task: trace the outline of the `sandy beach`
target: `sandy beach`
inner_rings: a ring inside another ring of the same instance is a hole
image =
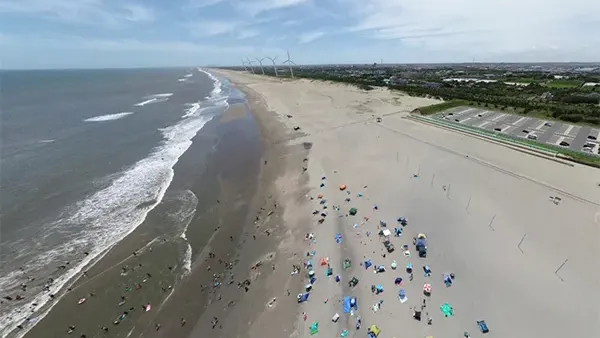
[[[366,328],[375,323],[381,330],[379,337],[461,337],[466,330],[474,337],[481,336],[477,322],[484,319],[490,330],[489,337],[531,337],[598,336],[598,309],[593,300],[598,298],[599,271],[591,267],[599,256],[598,237],[599,187],[600,175],[597,170],[581,166],[570,167],[456,133],[417,123],[405,118],[414,108],[436,102],[428,99],[410,97],[380,89],[368,92],[344,85],[302,80],[282,80],[229,71],[215,70],[247,93],[259,121],[278,120],[288,131],[282,140],[282,133],[268,134],[273,148],[282,147],[281,156],[304,158],[296,164],[288,157],[286,168],[275,182],[283,212],[280,225],[284,228],[274,262],[277,268],[264,283],[268,292],[252,307],[258,318],[244,323],[246,329],[227,337],[309,337],[309,325],[318,321],[318,336],[366,337]],[[295,298],[308,282],[306,268],[291,276],[292,264],[301,265],[309,259],[313,261],[316,279],[308,301],[297,305]],[[428,254],[426,258],[418,258],[412,240],[419,232],[427,235]],[[392,232],[391,241],[397,250],[387,253],[378,234],[384,222]],[[343,296],[357,297],[358,309],[352,314],[344,314],[341,303]],[[369,259],[376,265],[385,265],[386,272],[374,273],[373,267],[366,269],[361,263]],[[293,313],[294,326],[280,325],[288,312]],[[453,310],[453,316],[445,317],[439,308],[448,303]],[[443,282],[443,273],[456,276],[449,288]],[[413,308],[422,309],[422,321],[413,320]],[[332,270],[332,276],[325,276],[326,267],[319,264],[325,258]],[[405,268],[409,262],[414,268],[414,277],[411,281]],[[406,291],[407,301],[402,303],[397,296],[400,288]],[[344,271],[342,262],[346,258],[352,259],[352,267]],[[432,291],[429,297],[423,295],[424,284],[431,284]],[[380,285],[385,290],[378,295],[372,292],[372,285]],[[404,228],[396,222],[399,217],[406,217],[408,223]],[[430,277],[423,274],[424,264],[432,268]],[[352,288],[347,283],[354,276],[360,281]],[[400,249],[404,244],[410,248],[410,258]],[[393,235],[396,227],[404,229],[400,238]],[[363,324],[359,331],[355,328],[358,316]],[[359,210],[355,216],[349,215],[350,207]],[[241,305],[226,318],[236,317]],[[313,233],[314,240],[303,240],[308,233]],[[331,318],[337,313],[341,316],[335,324]],[[373,305],[381,301],[380,309],[374,312]],[[394,285],[396,277],[402,278],[401,285]],[[195,338],[203,335],[202,331],[195,330]],[[390,268],[394,260],[399,268]]]
[[[600,296],[599,273],[594,264],[599,257],[600,171],[582,166],[571,167],[407,119],[411,110],[437,101],[379,89],[368,92],[344,85],[305,80],[285,80],[217,69],[210,71],[229,80],[246,95],[247,103],[234,105],[193,141],[198,146],[218,149],[213,156],[198,164],[193,146],[178,163],[172,189],[196,191],[199,207],[186,232],[187,241],[195,249],[190,267],[173,258],[184,243],[175,235],[165,236],[163,206],[156,209],[145,224],[118,245],[59,301],[54,310],[28,333],[27,337],[65,337],[69,322],[79,323],[71,336],[102,337],[311,337],[310,325],[318,321],[318,337],[367,337],[367,328],[375,324],[381,331],[379,337],[462,337],[464,332],[481,337],[476,321],[485,320],[490,330],[488,337],[598,337],[598,310],[593,300]],[[306,291],[309,259],[313,264],[316,277],[308,301],[298,304],[297,295]],[[412,239],[420,233],[427,235],[428,257],[419,258]],[[387,227],[395,251],[387,253],[378,232]],[[355,297],[359,306],[351,313],[343,312],[342,301],[344,296]],[[135,308],[116,326],[110,322],[131,306]],[[453,315],[445,318],[439,308],[445,303],[452,307]],[[123,292],[125,287],[145,279],[141,289]],[[444,285],[443,274],[454,274],[452,286]],[[422,310],[421,322],[413,319],[413,309]],[[424,284],[431,285],[431,296],[423,295]],[[185,205],[180,197],[163,202]],[[399,289],[406,290],[406,302],[399,300]],[[127,294],[126,305],[118,306],[121,294]],[[374,273],[374,266],[384,265],[386,272]],[[353,266],[344,270],[343,260],[350,259]],[[413,265],[413,278],[406,271],[407,263]],[[190,269],[182,278],[175,278],[180,270]],[[85,304],[75,305],[80,297],[89,297]],[[153,308],[147,312],[140,306],[151,302]],[[354,277],[360,281],[354,287],[347,283]],[[428,276],[422,271],[425,264],[432,269]],[[384,289],[378,294],[372,292],[373,285]],[[159,241],[140,248],[158,235]],[[401,236],[394,236],[395,228],[403,230]],[[367,269],[364,264],[368,259],[374,264]],[[405,216],[405,227],[396,221]],[[327,263],[333,273],[326,277]],[[401,249],[408,245],[410,256]],[[203,175],[194,176],[201,166]],[[331,321],[336,312],[341,318]]]

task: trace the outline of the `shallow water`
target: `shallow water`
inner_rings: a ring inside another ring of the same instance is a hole
[[[48,71],[2,73],[4,89],[7,98],[2,116],[2,215],[3,233],[1,247],[0,288],[14,298],[19,294],[25,296],[23,300],[6,302],[0,311],[0,335],[5,336],[28,317],[30,323],[38,321],[49,308],[44,306],[49,299],[83,271],[84,267],[100,257],[144,221],[149,211],[162,201],[174,175],[173,167],[190,146],[197,132],[216,115],[228,108],[227,99],[231,89],[212,76],[199,70],[170,69],[164,70]],[[198,203],[193,192],[179,196],[177,207],[170,211],[175,229],[173,234],[185,241],[185,231]],[[182,259],[186,268],[191,267],[191,246],[187,245]],[[176,81],[187,73],[186,82]],[[16,336],[24,335],[29,325]],[[24,290],[18,286],[23,283],[27,285]]]

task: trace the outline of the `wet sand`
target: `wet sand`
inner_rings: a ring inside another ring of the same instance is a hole
[[[29,332],[26,337],[56,337],[66,335],[70,325],[76,326],[72,335],[92,337],[107,335],[101,328],[106,327],[110,337],[165,335],[185,335],[193,329],[196,321],[212,302],[227,304],[224,299],[219,302],[220,288],[214,288],[214,280],[224,283],[235,280],[231,286],[237,289],[238,277],[223,273],[230,270],[229,263],[236,267],[240,256],[235,254],[251,236],[244,228],[255,229],[248,212],[250,205],[258,204],[257,178],[262,166],[262,141],[256,124],[246,106],[237,104],[231,107],[223,116],[208,123],[195,139],[192,146],[175,166],[175,177],[162,203],[149,214],[146,221],[87,272],[55,306],[52,311]],[[181,223],[171,219],[173,212],[187,203],[185,196],[194,193],[198,200],[197,209],[185,233],[193,252],[191,272],[180,278],[185,269],[182,253],[187,249],[187,242],[180,236],[184,229],[172,227]],[[251,247],[245,249],[243,257],[251,260],[258,257],[273,241],[260,235]],[[143,306],[151,303],[152,309],[146,313]],[[79,298],[86,298],[85,304],[77,305]],[[204,153],[213,150],[208,158],[201,158]],[[160,330],[156,332],[156,324],[160,324]],[[126,317],[118,319],[124,312]],[[181,326],[183,317],[186,325]],[[215,273],[220,278],[212,278]]]

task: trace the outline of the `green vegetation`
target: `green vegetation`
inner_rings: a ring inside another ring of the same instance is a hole
[[[583,83],[583,81],[578,80],[560,79],[558,80],[552,80],[544,84],[545,86],[553,88],[575,88],[580,87]]]
[[[455,107],[464,106],[469,104],[469,102],[464,100],[453,100],[418,108],[416,109],[423,115],[429,115],[441,112]]]
[[[555,79],[551,73],[540,71],[523,71],[507,72],[503,70],[468,68],[455,71],[452,67],[443,67],[417,70],[413,69],[381,68],[372,66],[359,68],[352,66],[327,67],[304,67],[293,70],[296,77],[350,84],[365,90],[369,90],[375,87],[386,87],[404,92],[411,96],[434,97],[449,102],[466,102],[470,105],[479,105],[486,109],[492,109],[546,119],[551,119],[600,126],[600,88],[580,86],[584,82],[600,82],[600,74],[569,74],[570,79]],[[495,82],[456,82],[443,80],[454,76],[464,78],[478,77],[497,80]],[[503,82],[517,82],[530,83],[526,86],[508,85]],[[435,112],[439,108],[429,108],[421,112],[430,115],[429,111]],[[454,103],[448,103],[450,109]]]

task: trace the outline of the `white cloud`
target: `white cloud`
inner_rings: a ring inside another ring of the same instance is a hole
[[[247,29],[239,32],[237,36],[238,39],[244,39],[254,37],[259,35],[261,33],[257,30],[249,29]]]
[[[192,7],[200,8],[212,6],[220,3],[226,1],[224,0],[189,0],[189,5]]]
[[[154,10],[137,3],[130,3],[116,2],[111,4],[102,0],[0,0],[0,13],[30,15],[36,18],[43,18],[73,23],[88,24],[118,25],[127,22],[149,22],[155,19]]]
[[[310,32],[302,34],[299,38],[299,42],[302,44],[311,42],[320,38],[323,36],[324,36],[324,32],[318,31],[316,32]]]
[[[357,24],[350,28],[350,32],[363,32],[376,39],[401,39],[404,44],[425,49],[452,52],[468,49],[477,54],[512,53],[532,50],[534,45],[538,51],[561,48],[573,49],[583,48],[584,43],[596,42],[599,46],[600,40],[595,34],[600,30],[600,24],[594,16],[600,11],[600,1],[580,0],[571,0],[567,2],[560,0],[457,0],[450,1],[430,0],[409,1],[403,0],[345,0],[352,8],[358,20]],[[595,29],[582,29],[583,22],[592,22],[596,20]]]
[[[214,21],[209,21],[193,22],[186,24],[186,25],[192,36],[199,37],[206,37],[220,35],[234,32],[238,28],[243,24],[238,21]]]
[[[124,19],[133,22],[150,22],[155,20],[155,15],[154,11],[147,7],[142,6],[137,4],[127,4],[123,6],[124,12]]]
[[[54,49],[77,50],[116,51],[141,52],[175,53],[180,52],[201,52],[204,54],[221,54],[225,53],[254,55],[271,54],[281,54],[285,52],[281,49],[275,48],[266,48],[249,45],[229,45],[207,44],[195,43],[187,41],[145,41],[137,39],[93,39],[68,35],[37,36],[11,35],[4,34],[0,36],[0,44],[14,48],[31,47],[39,47],[41,48],[50,47]]]
[[[261,13],[274,10],[286,8],[299,5],[305,3],[309,2],[311,0],[245,0],[238,4],[238,9],[248,13],[252,16],[255,16]]]

